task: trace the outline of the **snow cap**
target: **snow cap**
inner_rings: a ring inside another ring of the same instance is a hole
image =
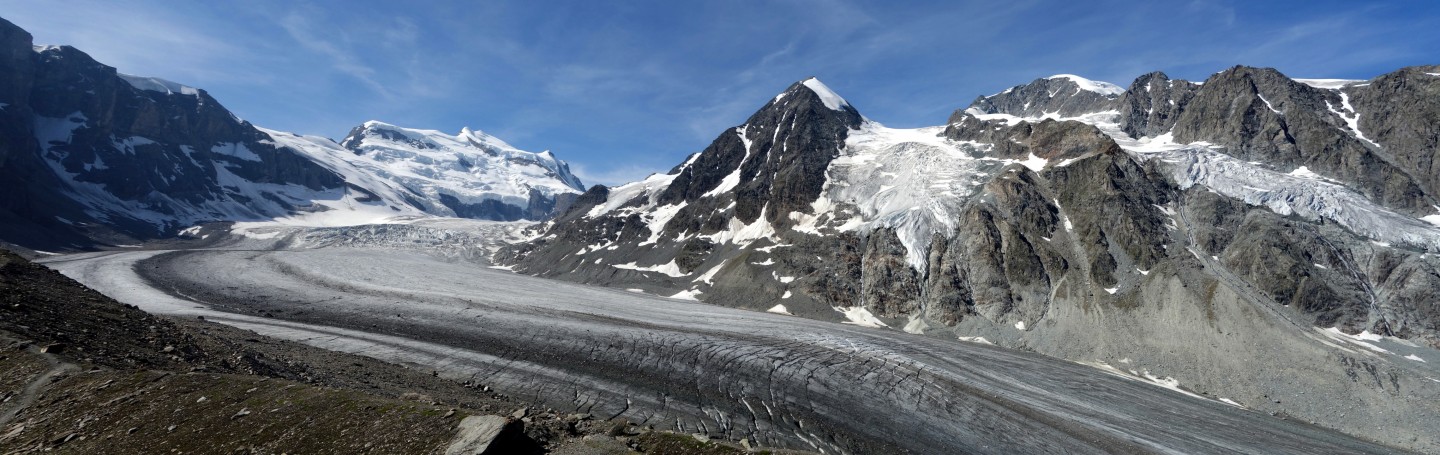
[[[812,77],[802,81],[802,84],[816,94],[826,106],[828,108],[834,110],[843,110],[843,106],[849,106],[848,102],[815,77]]]
[[[1109,96],[1117,96],[1124,93],[1125,89],[1117,85],[1107,82],[1091,80],[1080,76],[1069,74],[1060,74],[1047,77],[1048,80],[1061,79],[1067,79],[1077,84],[1081,89]]]

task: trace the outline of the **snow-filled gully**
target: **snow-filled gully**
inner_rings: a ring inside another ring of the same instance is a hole
[[[361,249],[322,249],[302,251],[214,251],[90,253],[50,258],[45,263],[102,292],[152,312],[206,318],[278,337],[437,371],[448,377],[474,379],[510,395],[540,400],[553,407],[631,419],[667,429],[751,439],[760,443],[835,453],[1218,453],[1388,453],[1394,451],[1321,429],[1118,378],[1091,367],[1005,349],[760,312],[746,311],[533,278],[466,262],[437,260],[423,254]]]

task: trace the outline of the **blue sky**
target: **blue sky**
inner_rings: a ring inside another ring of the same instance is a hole
[[[870,118],[896,128],[935,125],[976,97],[1051,74],[1072,73],[1125,86],[1138,75],[1157,70],[1195,81],[1235,64],[1275,67],[1294,77],[1366,79],[1408,65],[1440,64],[1440,1],[970,1],[900,2],[825,0],[761,1],[504,1],[328,2],[278,1],[0,1],[0,16],[30,30],[38,44],[71,44],[125,73],[160,77],[205,89],[239,116],[267,128],[338,138],[370,118],[404,126],[456,132],[464,126],[486,131],[529,151],[551,150],[574,167],[587,183],[617,184],[668,169],[744,118],[794,81],[816,75]]]

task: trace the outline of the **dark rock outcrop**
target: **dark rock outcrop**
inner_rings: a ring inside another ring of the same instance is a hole
[[[955,116],[972,109],[985,114],[1007,114],[1016,116],[1037,118],[1049,115],[1064,117],[1071,117],[1114,109],[1120,96],[1120,88],[1068,75],[1060,75],[1038,79],[1027,84],[1013,87],[995,95],[978,97],[967,109],[956,111]]]
[[[1157,136],[1169,132],[1200,85],[1185,80],[1173,80],[1161,72],[1153,72],[1141,76],[1132,83],[1118,102],[1122,127],[1125,132],[1133,137],[1148,137]]]
[[[656,175],[626,187],[643,191],[591,188],[553,222],[543,226],[547,233],[532,242],[500,252],[501,261],[520,262],[520,269],[548,276],[625,285],[647,289],[684,287],[687,283],[667,274],[612,267],[626,262],[641,268],[655,268],[672,261],[682,274],[714,269],[712,293],[737,300],[766,301],[781,297],[781,286],[753,286],[754,281],[774,280],[781,272],[751,265],[761,259],[710,238],[746,226],[786,230],[795,223],[793,213],[809,214],[827,180],[826,170],[844,146],[848,133],[864,121],[858,111],[814,79],[796,82],[752,115],[745,124],[722,133],[712,144],[666,175]],[[853,297],[860,283],[847,281],[843,284],[808,283],[838,299]],[[852,249],[864,252],[864,245],[825,239],[812,250],[827,254]],[[666,207],[667,214],[640,213],[654,207]],[[811,271],[808,265],[798,270],[786,269],[787,274]],[[621,193],[629,200],[609,200]],[[852,274],[859,276],[858,261]]]
[[[1440,75],[1440,65],[1404,68],[1375,78],[1364,85],[1359,84],[1345,87],[1342,91],[1348,95],[1356,123],[1369,139],[1381,146],[1377,153],[1416,181],[1432,202],[1440,192],[1440,161],[1435,160],[1435,151],[1440,148]]]
[[[759,218],[768,205],[767,221],[784,224],[789,212],[810,212],[809,204],[817,198],[825,182],[825,171],[844,145],[848,130],[859,127],[863,117],[847,103],[833,109],[803,81],[795,83],[746,120],[745,124],[725,132],[694,159],[693,163],[680,169],[666,191],[659,196],[658,203],[665,205],[686,202],[693,203],[720,186],[727,176],[738,171],[738,184],[722,195],[736,202],[734,218],[747,225]]]

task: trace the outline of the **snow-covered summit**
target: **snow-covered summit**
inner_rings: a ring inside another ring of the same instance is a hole
[[[338,154],[350,165],[365,173],[399,184],[406,193],[413,195],[411,205],[419,204],[428,214],[510,220],[542,218],[555,211],[559,196],[578,195],[584,188],[583,184],[570,170],[567,164],[548,152],[534,153],[519,149],[489,134],[467,128],[454,135],[435,130],[407,128],[378,121],[368,121],[353,130],[338,146],[349,152]]]
[[[1070,117],[1114,109],[1125,89],[1107,82],[1096,81],[1070,74],[1061,74],[1033,80],[1028,83],[1011,87],[993,95],[980,97],[965,109],[957,111],[956,115],[969,111],[981,114],[1004,114],[1022,117],[1042,117],[1049,116]],[[958,117],[952,115],[951,122],[957,121]]]
[[[833,110],[843,110],[843,107],[850,105],[847,101],[827,86],[816,77],[811,77],[801,83],[815,93],[827,107]]]
[[[524,170],[520,173],[530,177],[547,177],[556,181],[552,182],[541,179],[534,182],[539,188],[554,190],[548,192],[584,191],[583,183],[569,171],[568,164],[558,159],[549,150],[537,153],[521,150],[492,135],[465,127],[455,136],[435,130],[407,128],[372,120],[355,129],[340,145],[346,148],[381,161],[395,161],[413,157],[424,157],[420,161],[430,164],[447,163],[457,165],[454,169],[478,176],[494,171],[504,171],[511,165],[526,165],[541,168]]]
[[[1082,89],[1088,91],[1097,93],[1108,96],[1118,96],[1124,93],[1125,89],[1117,85],[1108,82],[1091,80],[1083,77],[1071,74],[1059,74],[1044,78],[1048,80],[1061,79],[1066,79],[1076,84]]]
[[[120,78],[132,86],[141,90],[152,91],[169,94],[194,95],[198,95],[199,91],[198,89],[160,78],[130,75],[121,73],[116,73]]]

